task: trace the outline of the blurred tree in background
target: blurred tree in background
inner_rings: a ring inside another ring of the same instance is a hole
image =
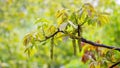
[[[120,55],[118,51],[110,50],[108,50],[103,48],[99,49],[104,53],[106,51],[108,53],[105,53],[107,56],[106,58],[105,56],[101,57],[97,56],[97,61],[96,61],[93,63],[89,64],[90,61],[84,63],[84,60],[82,63],[81,58],[81,57],[78,53],[78,56],[74,56],[73,54],[73,50],[72,41],[69,39],[67,39],[71,41],[62,41],[64,39],[59,39],[59,43],[55,43],[54,58],[54,60],[51,60],[49,54],[50,56],[49,48],[50,50],[50,43],[43,42],[41,43],[37,42],[33,45],[35,45],[31,51],[31,53],[30,58],[25,52],[25,48],[23,45],[23,39],[25,35],[26,34],[30,32],[32,33],[36,32],[36,29],[39,28],[40,23],[35,24],[35,22],[41,20],[39,19],[44,18],[46,19],[42,19],[47,22],[49,21],[46,26],[53,24],[56,26],[56,22],[55,13],[59,10],[64,9],[73,10],[71,11],[78,10],[79,10],[84,3],[91,3],[93,6],[97,11],[98,12],[107,12],[109,15],[110,20],[109,23],[105,24],[103,24],[105,25],[100,27],[92,25],[86,27],[82,27],[84,28],[83,37],[84,37],[90,40],[109,45],[113,45],[117,47],[119,47],[120,43],[120,39],[119,41],[120,35],[120,24],[119,20],[120,16],[120,5],[119,0],[108,0],[110,1],[104,0],[57,0],[0,0],[0,68],[51,68],[90,68],[88,67],[94,68],[94,66],[96,66],[96,68],[102,68],[99,66],[103,66],[103,68],[107,68],[107,66],[111,66],[111,65],[119,60],[120,60]],[[92,65],[95,63],[96,65]]]

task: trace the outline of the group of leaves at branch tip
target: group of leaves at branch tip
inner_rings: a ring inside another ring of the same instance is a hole
[[[101,25],[105,23],[109,22],[108,14],[110,13],[100,12],[96,11],[92,5],[88,3],[85,3],[84,6],[83,4],[79,10],[74,10],[74,11],[67,9],[58,10],[55,15],[55,17],[56,17],[54,22],[58,22],[56,23],[52,23],[48,20],[44,18],[40,18],[36,20],[35,24],[37,24],[37,29],[34,31],[29,33],[24,37],[24,41],[23,42],[26,47],[25,52],[27,52],[29,56],[31,52],[33,47],[36,45],[35,42],[47,42],[51,41],[51,46],[50,50],[51,54],[51,58],[53,58],[53,49],[54,45],[57,45],[57,40],[62,41],[63,41],[62,38],[65,37],[70,37],[73,41],[74,54],[76,55],[76,45],[75,41],[77,40],[78,42],[78,46],[81,46],[82,50],[80,50],[82,57],[82,62],[85,63],[90,62],[90,68],[101,68],[101,66],[103,63],[105,68],[109,65],[106,60],[108,60],[112,62],[116,61],[111,54],[113,53],[107,49],[103,49],[98,47],[95,47],[80,41],[80,40],[74,38],[74,37],[78,37],[80,38],[82,37],[81,34],[83,30],[82,31],[82,26],[86,24],[90,25],[90,24],[94,25],[95,24]],[[80,31],[80,35],[78,35],[78,31],[79,29]],[[102,58],[106,59],[105,61],[100,59],[104,59]],[[80,27],[78,30],[78,24]],[[100,43],[98,40],[97,43]],[[49,41],[46,40],[50,39],[49,40]],[[63,30],[63,34],[62,32]],[[104,58],[105,57],[107,58]]]

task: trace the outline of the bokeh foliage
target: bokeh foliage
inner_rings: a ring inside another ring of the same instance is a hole
[[[36,26],[44,25],[36,22],[40,20],[40,19],[44,21],[46,26],[51,26],[51,24],[57,25],[56,22],[57,22],[55,17],[58,10],[65,9],[71,10],[72,11],[79,10],[84,3],[88,2],[87,1],[87,0],[80,1],[78,0],[53,0],[55,1],[49,0],[0,0],[0,67],[7,68],[45,68],[50,67],[57,68],[61,67],[70,68],[79,68],[79,67],[83,68],[87,68],[89,67],[89,63],[85,63],[81,62],[81,57],[79,56],[74,56],[73,53],[72,41],[69,39],[68,38],[69,42],[65,40],[63,42],[62,40],[64,39],[59,39],[58,43],[54,43],[56,44],[55,47],[54,60],[51,60],[49,54],[50,56],[49,48],[50,50],[50,43],[42,42],[44,43],[35,42],[34,45],[35,47],[32,48],[31,54],[30,58],[24,51],[25,51],[25,47],[23,45],[23,37],[28,33],[29,35],[38,31],[36,29],[41,28]],[[84,29],[83,37],[93,41],[100,41],[100,43],[102,43],[110,45],[115,45],[119,47],[120,43],[119,39],[120,37],[120,24],[119,20],[120,16],[119,17],[120,13],[119,11],[120,7],[119,3],[118,5],[115,0],[108,0],[110,1],[104,0],[91,0],[89,1],[94,6],[98,13],[101,12],[108,12],[110,17],[110,19],[109,23],[105,24],[103,25],[105,26],[98,27],[94,25],[87,26],[89,25],[85,24],[86,26],[83,27]],[[109,58],[109,56],[107,58],[108,62],[111,64],[116,61],[119,60],[119,52],[115,51],[112,52],[108,50],[109,53],[105,55],[107,55],[113,56],[113,58]],[[97,57],[99,58],[96,63],[98,63],[98,68],[101,61],[104,62],[103,60],[104,56],[102,57]],[[91,66],[93,66],[93,63],[91,63]],[[48,35],[51,34],[46,32]],[[47,30],[44,26],[43,28]],[[39,31],[40,35],[41,33],[41,31]],[[46,19],[41,19],[41,18],[45,18]],[[114,59],[112,62],[111,59]],[[114,52],[114,55],[110,55],[113,54]],[[105,65],[105,64],[106,63],[102,64]],[[105,49],[101,50],[102,51]],[[48,22],[49,20],[49,24]]]

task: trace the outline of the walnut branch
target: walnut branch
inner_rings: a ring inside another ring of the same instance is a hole
[[[56,32],[49,36],[45,36],[45,39],[41,40],[35,39],[37,41],[42,42],[47,40],[55,36],[57,33],[62,32],[62,33],[64,32],[59,30],[59,28]]]
[[[81,39],[81,41],[92,45],[94,46],[101,47],[105,48],[112,49],[119,51],[120,51],[120,48],[119,47],[109,46],[104,44],[100,44],[93,42],[89,40],[84,39],[86,38],[81,38],[77,36],[70,34],[64,31],[60,31],[58,28],[58,31],[57,31],[51,35],[49,36],[45,36],[47,37],[43,40],[35,40],[38,41],[42,42],[47,40],[53,37],[58,33],[61,32],[68,35],[68,37],[69,35],[71,39]]]
[[[120,48],[116,47],[110,46],[104,44],[100,44],[87,40],[83,38],[81,38],[81,41],[92,45],[94,46],[107,48],[110,49],[112,49],[120,51]]]

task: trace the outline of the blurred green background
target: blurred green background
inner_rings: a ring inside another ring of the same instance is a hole
[[[23,44],[23,39],[25,35],[31,31],[35,31],[33,30],[36,29],[36,25],[33,23],[39,18],[46,18],[52,22],[54,22],[55,16],[56,11],[64,8],[72,10],[75,9],[80,9],[81,6],[85,3],[90,3],[94,6],[97,11],[106,12],[110,13],[109,17],[110,19],[109,23],[101,27],[95,26],[90,26],[84,30],[83,37],[85,37],[85,38],[93,41],[100,40],[100,42],[109,45],[114,45],[118,47],[120,47],[120,4],[120,0],[0,0],[0,68],[50,68],[48,67],[55,68],[88,68],[89,66],[89,64],[81,62],[81,57],[74,57],[73,54],[72,47],[70,42],[64,43],[65,42],[60,42],[56,47],[54,56],[56,57],[55,60],[51,61],[51,60],[49,57],[49,46],[46,45],[44,46],[39,45],[38,48],[33,50],[33,55],[29,57],[28,56],[25,52],[24,53],[25,48]]]

